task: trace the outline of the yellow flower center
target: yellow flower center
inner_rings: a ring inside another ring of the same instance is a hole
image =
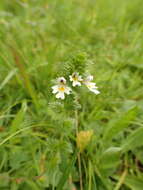
[[[62,86],[58,88],[59,91],[64,92],[65,91],[65,87],[63,86]]]
[[[91,84],[87,84],[87,87],[91,88],[93,86]]]
[[[74,76],[76,77],[73,77],[73,79],[74,81],[78,81],[78,77]]]

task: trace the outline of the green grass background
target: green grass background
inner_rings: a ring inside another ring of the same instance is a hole
[[[77,159],[77,149],[75,143],[75,120],[72,109],[65,107],[63,101],[57,101],[51,92],[52,80],[59,76],[65,60],[79,52],[85,52],[90,60],[89,71],[94,77],[101,94],[96,96],[85,89],[81,90],[80,95],[79,126],[80,130],[93,130],[94,134],[92,142],[87,146],[85,151],[81,155],[82,173],[84,190],[143,190],[143,184],[143,74],[143,0],[80,0],[1,0],[0,3],[0,190],[76,190],[80,189]]]

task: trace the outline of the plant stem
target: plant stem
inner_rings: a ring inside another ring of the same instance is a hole
[[[81,155],[79,151],[78,151],[77,155],[78,161],[79,174],[80,180],[80,190],[83,190],[83,185],[82,176],[81,163]],[[79,130],[79,123],[78,114],[78,110],[75,110],[75,118],[76,124],[75,122],[76,132],[76,137],[77,137]]]
[[[124,182],[127,174],[128,172],[127,158],[126,157],[125,164],[125,168],[116,186],[114,189],[115,190],[119,190]]]
[[[121,177],[118,182],[114,190],[119,190],[122,185],[124,182],[125,178],[127,174],[127,170],[124,170],[124,171],[121,176]]]

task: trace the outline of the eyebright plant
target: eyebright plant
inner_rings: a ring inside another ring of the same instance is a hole
[[[97,95],[100,93],[97,86],[96,87],[96,83],[92,82],[94,76],[85,74],[85,70],[83,70],[83,68],[86,69],[86,64],[87,66],[89,62],[86,60],[88,62],[85,62],[86,57],[85,54],[78,54],[77,56],[73,58],[71,62],[67,62],[67,67],[70,74],[68,77],[69,81],[73,83],[71,84],[73,85],[69,84],[73,87],[85,85],[90,91]],[[72,93],[72,88],[68,87],[67,85],[67,81],[64,76],[60,77],[56,80],[56,85],[52,86],[52,93],[55,94],[56,94],[56,98],[61,99],[65,99],[65,94],[69,95],[70,94]],[[82,65],[83,63],[83,67],[82,69]],[[71,74],[70,72],[71,70],[72,72]],[[76,64],[78,63],[78,65]],[[77,65],[77,68],[76,66]]]
[[[64,113],[61,120],[61,117],[57,118],[56,123],[61,122],[63,122],[65,115],[69,116],[73,119],[74,123],[73,127],[71,132],[74,137],[76,146],[73,150],[77,155],[78,163],[79,174],[80,184],[80,189],[83,190],[83,186],[84,184],[82,180],[82,173],[81,166],[82,168],[81,158],[84,151],[87,147],[91,140],[91,137],[94,136],[94,131],[88,130],[81,128],[80,123],[79,113],[82,108],[80,94],[80,90],[83,86],[87,87],[90,91],[97,95],[101,92],[97,88],[96,83],[93,82],[93,76],[89,74],[87,73],[89,73],[88,69],[91,62],[88,57],[87,54],[83,53],[76,53],[78,54],[72,56],[65,61],[65,62],[60,65],[62,65],[61,70],[59,73],[59,77],[55,80],[55,85],[52,86],[52,93],[55,94],[56,98],[59,99],[66,100],[60,103],[63,105],[62,111],[58,112],[60,114]],[[56,105],[56,110],[55,110],[57,113],[58,108]],[[58,115],[53,118],[55,120]],[[61,125],[64,126],[64,123]],[[67,97],[65,96],[70,95]]]

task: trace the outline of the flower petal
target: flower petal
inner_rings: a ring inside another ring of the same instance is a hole
[[[100,92],[94,88],[93,88],[89,90],[96,94],[100,94]]]
[[[90,81],[89,82],[93,80],[93,76],[91,75],[89,75],[86,80],[86,81]]]
[[[79,76],[79,81],[83,81],[82,76]]]
[[[69,95],[71,92],[71,88],[67,87],[65,89],[65,93]]]
[[[81,86],[81,83],[78,81],[73,81],[73,84],[71,84],[75,87],[76,86]]]
[[[66,84],[66,79],[63,77],[59,77],[57,80],[58,84]]]
[[[87,81],[89,82],[84,82],[84,83],[90,91],[96,94],[97,94],[101,93],[97,90],[98,86],[97,88],[96,83],[91,82]]]
[[[52,93],[54,94],[58,92],[58,85],[53,86],[51,88],[53,89]]]
[[[71,82],[72,80],[73,82],[73,79],[71,75],[69,77]]]
[[[64,92],[59,92],[56,94],[56,98],[61,99],[59,98],[64,99],[65,97]]]
[[[92,88],[99,88],[97,87],[96,87],[96,83],[90,82],[88,82],[86,83],[87,87]]]

